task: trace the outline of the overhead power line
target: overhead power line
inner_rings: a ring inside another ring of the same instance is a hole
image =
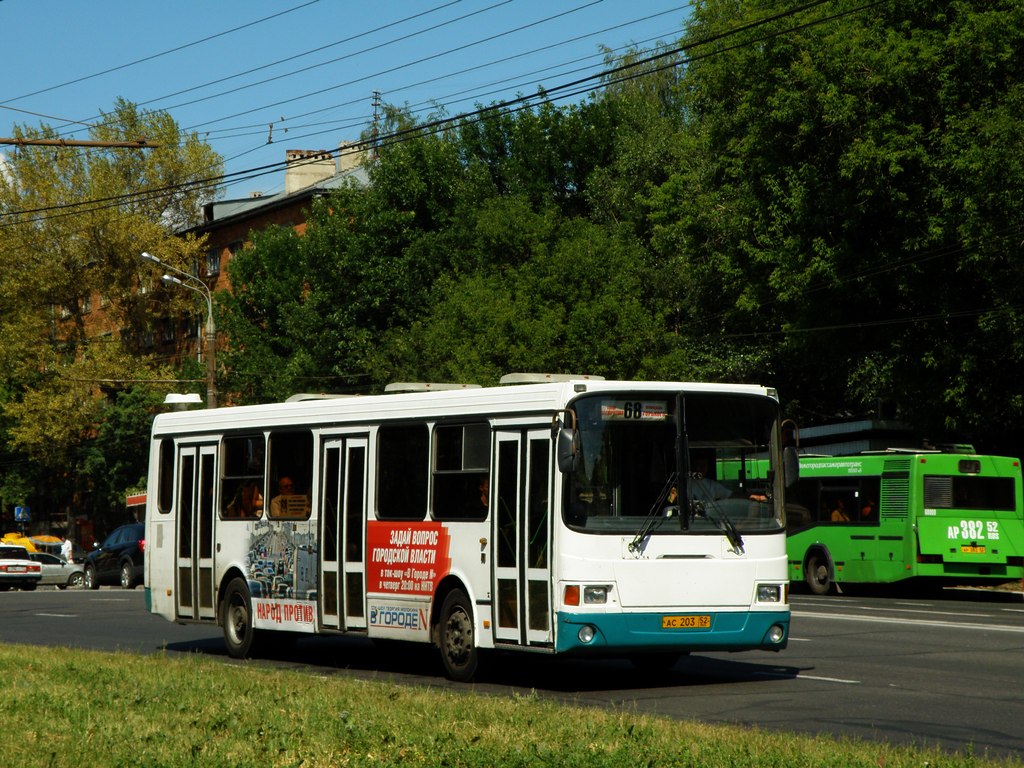
[[[0,137],[0,145],[33,146],[87,147],[116,148],[139,148],[146,149],[159,148],[159,144],[150,143],[145,139],[134,141],[103,141],[60,139],[40,139],[10,138]]]
[[[98,77],[118,71],[202,44],[210,41],[291,13],[319,2],[321,0],[311,0],[300,5],[291,8],[204,38],[185,44],[98,72],[83,76],[55,85],[44,88],[0,102],[0,108],[4,108],[10,103],[86,81]]]
[[[560,101],[592,91],[595,82],[611,85],[642,77],[664,69],[680,66],[739,47],[751,45],[872,8],[893,0],[875,0],[842,12],[811,20],[789,28],[772,31],[758,38],[747,40],[729,47],[680,58],[680,54],[789,18],[827,3],[832,0],[814,0],[799,6],[696,41],[685,41],[679,46],[546,89],[539,95],[521,96],[474,110],[424,123],[379,137],[378,141],[366,140],[350,143],[343,154],[357,153],[375,147],[379,148],[413,139],[432,132],[445,130],[462,122],[480,121],[488,114],[505,109],[516,111],[532,108],[539,104]],[[16,217],[34,214],[51,213],[45,218],[55,218],[117,206],[129,201],[143,201],[185,190],[256,178],[279,170],[288,165],[287,161],[282,161],[232,173],[192,180],[181,184],[129,193],[110,197],[3,213],[10,223],[1,226],[9,226]]]

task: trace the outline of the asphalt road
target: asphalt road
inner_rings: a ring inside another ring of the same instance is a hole
[[[756,725],[770,729],[968,750],[980,755],[1024,757],[1024,602],[1020,593],[950,592],[931,598],[872,596],[817,597],[799,594],[793,598],[793,631],[789,648],[782,653],[708,654],[684,658],[669,673],[641,674],[626,662],[568,660],[521,654],[500,656],[474,688],[493,695],[534,692],[566,702],[717,723]],[[72,646],[100,650],[202,652],[229,662],[218,627],[174,624],[145,613],[143,590],[104,589],[96,592],[44,590],[0,593],[0,642]],[[342,638],[309,638],[267,663],[334,674],[440,687],[459,687],[442,677],[438,657],[428,648]]]

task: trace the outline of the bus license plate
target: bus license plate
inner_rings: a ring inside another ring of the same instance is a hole
[[[662,616],[662,629],[706,629],[711,627],[711,617],[708,615],[688,615],[684,616]]]
[[[986,546],[965,546],[960,547],[962,553],[973,554],[986,554]]]

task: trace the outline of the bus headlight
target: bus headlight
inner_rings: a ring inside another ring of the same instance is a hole
[[[596,634],[594,627],[590,625],[583,625],[578,632],[578,637],[581,642],[585,644],[592,642]]]
[[[778,603],[782,602],[783,592],[782,586],[777,584],[757,584],[756,602],[761,603]]]
[[[608,595],[608,586],[585,586],[583,592],[583,600],[584,604],[606,604]]]
[[[785,636],[785,630],[783,626],[775,624],[769,628],[767,636],[768,640],[773,644],[777,644],[781,643]]]

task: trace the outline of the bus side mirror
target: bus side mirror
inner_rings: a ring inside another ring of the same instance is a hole
[[[570,428],[563,428],[558,431],[557,439],[556,452],[558,467],[563,474],[567,474],[575,471],[577,448],[576,439],[576,431]]]
[[[800,469],[799,464],[799,460],[796,448],[792,446],[784,447],[783,454],[783,468],[785,485],[787,488],[793,486],[799,478]]]

